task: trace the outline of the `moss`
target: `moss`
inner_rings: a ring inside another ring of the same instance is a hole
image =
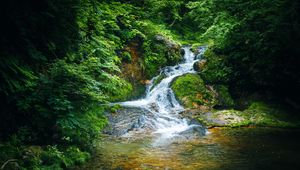
[[[259,102],[255,101],[253,102],[252,102],[248,108],[248,110],[257,110],[270,113],[271,112],[273,112],[277,110],[271,107],[265,103],[263,102]]]
[[[112,113],[116,113],[117,111],[118,110],[122,108],[122,106],[118,104],[116,104],[110,107],[110,112]]]
[[[153,77],[159,73],[159,69],[165,66],[170,65],[174,65],[178,63],[182,58],[180,54],[180,47],[179,43],[174,41],[174,40],[162,35],[155,35],[155,36],[145,41],[144,40],[143,48],[145,52],[144,55],[144,62],[145,72],[148,78],[149,78]]]
[[[211,91],[208,90],[205,85],[203,81],[198,75],[194,74],[186,74],[184,75],[179,77],[173,81],[171,87],[175,94],[175,95],[184,106],[190,108],[194,108],[199,106],[200,105],[212,106],[215,105],[216,101]]]
[[[274,127],[286,127],[290,128],[299,127],[300,121],[292,118],[287,115],[289,115],[279,108],[273,106],[262,102],[253,102],[246,110],[242,111],[232,110],[234,109],[228,110],[215,110],[210,113],[206,113],[197,115],[197,119],[204,125],[208,127],[222,126],[229,127],[251,126]]]
[[[248,108],[244,111],[244,113],[249,115],[250,116],[250,120],[256,125],[261,126],[265,126],[284,127],[294,127],[298,124],[297,120],[293,120],[289,115],[289,114],[285,112],[282,108],[259,101],[258,102],[256,101],[257,102],[252,102]]]
[[[116,89],[114,93],[110,94],[109,98],[111,102],[112,101],[119,101],[126,100],[131,93],[132,93],[133,89],[132,85],[128,82],[124,80],[120,79],[120,87],[119,85],[117,89]]]
[[[160,54],[156,53],[151,53],[151,54],[146,56],[145,59],[145,71],[148,78],[154,77],[154,76],[159,73],[158,72],[160,68],[166,65],[167,61],[167,59]]]
[[[130,94],[130,95],[127,96],[126,100],[132,100],[137,99],[144,95],[145,95],[146,88],[145,84],[139,83],[137,83],[133,85],[133,89]]]

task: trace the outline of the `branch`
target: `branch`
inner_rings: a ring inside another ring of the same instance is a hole
[[[175,24],[176,18],[175,18],[171,24],[168,26],[171,27]]]
[[[17,162],[17,159],[10,159],[8,160],[2,165],[0,169],[3,170],[8,163],[13,162]]]

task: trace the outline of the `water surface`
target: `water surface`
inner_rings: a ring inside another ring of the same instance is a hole
[[[106,137],[99,145],[95,158],[91,162],[80,169],[108,169],[106,170],[123,169],[125,170],[134,169],[138,170],[151,169],[186,170],[196,170],[200,169],[209,170],[222,170],[226,169],[231,170],[236,170],[277,169],[300,169],[300,130],[295,130],[264,128],[217,128],[209,130],[209,134],[204,136],[192,139],[185,139],[175,140],[159,145],[152,145],[157,138],[141,134],[140,138],[125,137],[119,138]]]

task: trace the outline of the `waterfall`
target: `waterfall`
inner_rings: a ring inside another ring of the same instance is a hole
[[[147,87],[146,96],[142,99],[131,101],[121,102],[117,104],[127,107],[137,107],[142,108],[150,112],[153,116],[144,118],[145,127],[153,129],[153,134],[159,134],[164,137],[168,138],[179,135],[182,131],[183,132],[200,125],[190,124],[186,119],[178,117],[180,112],[184,111],[184,109],[176,99],[172,89],[170,87],[171,82],[177,77],[187,73],[195,73],[193,68],[193,64],[201,58],[201,56],[204,52],[205,48],[200,48],[197,56],[191,51],[191,47],[187,46],[182,48],[184,51],[184,61],[178,65],[165,67],[161,70],[160,74],[152,79]],[[154,84],[155,80],[161,75],[165,76],[158,84]]]

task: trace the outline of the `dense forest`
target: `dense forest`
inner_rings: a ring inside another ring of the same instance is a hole
[[[197,69],[202,81],[191,75],[186,75],[186,81],[197,85],[203,83],[219,88],[233,98],[220,104],[211,104],[208,97],[203,101],[198,102],[198,105],[206,105],[213,108],[234,108],[240,110],[247,108],[250,100],[255,99],[280,106],[295,117],[299,117],[300,99],[298,94],[300,85],[300,52],[299,1],[295,0],[130,0],[32,0],[24,1],[10,0],[1,4],[1,13],[2,21],[0,43],[0,102],[0,169],[68,169],[82,164],[90,159],[96,144],[101,138],[101,131],[109,122],[104,113],[116,109],[104,104],[143,97],[148,80],[159,74],[161,67],[177,64],[182,61],[180,47],[190,44],[194,50],[199,46],[207,47],[205,54],[205,66]],[[173,85],[175,93],[179,98],[183,93],[180,89],[185,87],[178,78]],[[190,89],[196,91],[200,88]]]

